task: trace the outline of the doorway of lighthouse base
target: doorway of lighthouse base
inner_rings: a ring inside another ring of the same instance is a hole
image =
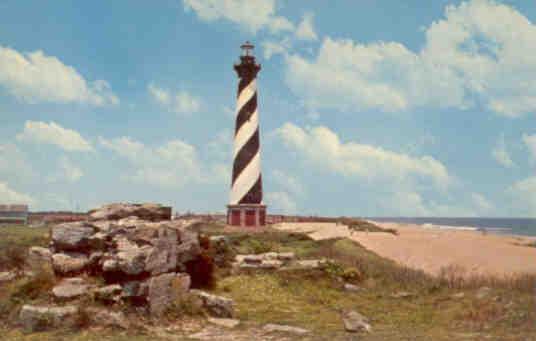
[[[233,226],[252,227],[264,226],[266,223],[266,205],[244,204],[240,205],[228,205],[227,222],[228,224]]]

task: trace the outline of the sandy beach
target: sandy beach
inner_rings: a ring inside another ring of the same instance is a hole
[[[441,268],[454,265],[464,267],[467,275],[478,274],[508,275],[515,273],[536,273],[536,248],[518,245],[536,241],[536,237],[526,237],[486,234],[475,231],[426,228],[417,225],[394,223],[372,222],[377,225],[386,228],[395,228],[398,232],[398,236],[389,233],[373,232],[355,232],[351,234],[346,226],[332,223],[284,223],[273,225],[278,229],[288,231],[305,232],[316,240],[340,237],[346,237],[358,242],[366,248],[381,256],[394,260],[404,265],[417,269],[421,269],[430,274],[438,274]]]

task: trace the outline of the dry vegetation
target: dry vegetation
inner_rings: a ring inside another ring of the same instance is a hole
[[[235,299],[237,316],[243,323],[239,329],[256,328],[264,323],[280,323],[306,328],[313,332],[305,339],[318,340],[353,340],[354,336],[343,331],[340,315],[343,310],[353,309],[370,318],[373,332],[358,336],[362,340],[536,340],[536,309],[534,293],[535,276],[522,275],[505,278],[463,276],[463,269],[456,267],[445,268],[439,277],[431,277],[423,272],[403,267],[392,261],[380,257],[348,239],[338,239],[315,241],[302,234],[268,230],[261,233],[251,234],[236,232],[227,234],[231,245],[227,255],[229,262],[236,253],[253,253],[294,251],[300,259],[326,258],[332,260],[327,266],[316,270],[265,272],[255,271],[233,274],[226,267],[216,269],[214,292]],[[44,272],[36,280],[20,279],[6,285],[0,286],[0,333],[6,335],[1,340],[125,340],[140,341],[161,339],[153,334],[140,330],[118,331],[108,330],[60,331],[25,335],[8,323],[15,316],[20,303],[27,300],[45,300],[53,279]],[[0,230],[0,259],[8,259],[9,246],[45,245],[47,232],[43,229],[9,228]],[[187,316],[203,321],[203,314],[188,302],[178,301],[167,317],[171,322]],[[223,226],[198,224],[195,228],[206,235],[223,234]],[[355,292],[348,292],[342,289],[345,282],[357,284],[361,289]],[[479,291],[484,285],[490,288],[485,297],[479,298]],[[174,340],[182,339],[177,335]],[[397,297],[402,292],[406,294]]]

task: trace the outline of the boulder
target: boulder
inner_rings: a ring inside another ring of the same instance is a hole
[[[119,251],[116,256],[118,269],[124,273],[128,275],[137,275],[143,272],[145,269],[147,255],[150,253],[152,248],[149,246],[138,247],[138,246],[124,239],[120,239],[120,242],[117,248]]]
[[[79,253],[57,253],[52,256],[52,265],[55,272],[59,274],[64,275],[72,273],[78,273],[84,270],[87,265],[89,261],[87,256],[83,254]]]
[[[177,261],[178,265],[182,265],[188,262],[196,259],[201,253],[201,248],[197,232],[189,231],[184,228],[180,230],[180,238],[179,244],[177,247]]]
[[[150,313],[154,316],[161,316],[169,306],[172,303],[179,297],[187,292],[190,286],[190,277],[188,274],[180,273],[167,273],[152,277],[148,281],[148,298]]]
[[[325,264],[327,262],[326,261],[316,259],[318,260],[298,260],[296,263],[296,264],[299,268],[308,269],[315,269],[319,268]]]
[[[106,309],[90,307],[84,310],[91,324],[96,326],[109,327],[115,328],[128,329],[130,325],[129,322],[123,313],[119,311],[110,311]]]
[[[414,295],[413,293],[402,291],[401,291],[391,294],[391,297],[396,298],[406,298],[413,297]]]
[[[104,301],[105,302],[118,301],[119,297],[119,295],[123,292],[123,288],[118,284],[114,284],[112,285],[108,285],[94,290],[94,296],[96,300]]]
[[[203,308],[205,308],[210,315],[217,317],[231,318],[234,314],[234,303],[231,299],[219,296],[214,295],[198,290],[191,290],[191,293],[198,297],[201,300]]]
[[[125,298],[132,298],[147,297],[148,295],[148,282],[146,281],[138,281],[134,280],[132,281],[124,282],[122,285],[122,292],[121,296]]]
[[[484,298],[488,297],[492,290],[488,287],[484,286],[478,289],[475,295],[476,298],[480,300],[484,299]]]
[[[45,267],[50,267],[52,258],[52,252],[47,248],[34,246],[29,248],[28,253],[27,262],[30,267],[34,269]]]
[[[282,261],[275,259],[273,260],[263,260],[260,265],[260,268],[265,269],[276,269],[280,268],[283,264]]]
[[[88,225],[84,222],[71,222],[57,225],[52,228],[52,233],[51,237],[53,246],[56,251],[80,251],[89,248],[89,238],[93,235],[94,231],[93,227]]]
[[[309,331],[305,329],[297,327],[284,325],[276,324],[268,324],[263,327],[263,331],[270,332],[278,332],[289,333],[299,335],[303,335],[309,333]]]
[[[25,330],[32,332],[58,328],[72,328],[77,326],[79,322],[79,312],[78,307],[74,306],[55,307],[24,305],[20,311],[19,318],[20,323]]]
[[[177,231],[170,229],[162,229],[158,230],[158,237],[152,241],[153,248],[151,250],[148,254],[145,264],[145,271],[149,272],[153,276],[176,270],[177,266],[178,252],[177,248],[178,244],[178,238]]]
[[[89,221],[108,220],[117,220],[131,216],[134,216],[147,221],[154,221],[171,220],[171,208],[152,203],[139,204],[119,203],[112,203],[114,204],[105,205],[89,212]]]
[[[295,259],[295,253],[293,252],[281,252],[283,253],[278,253],[277,258],[278,260],[282,261],[287,262],[291,261]]]
[[[83,279],[79,278],[68,278],[70,279],[65,279],[53,288],[52,292],[55,298],[59,300],[71,300],[79,297],[85,294],[87,294],[90,287],[88,284],[84,283]]]
[[[224,328],[234,328],[240,324],[240,320],[227,318],[220,318],[208,317],[208,322]]]
[[[113,259],[108,259],[104,260],[102,267],[103,271],[106,272],[115,272],[119,271],[119,264],[117,259],[115,259],[111,258]]]
[[[348,311],[343,314],[343,321],[346,331],[351,332],[355,332],[364,331],[369,332],[371,331],[371,327],[366,317],[355,311]]]
[[[345,291],[354,292],[360,291],[362,289],[359,286],[348,283],[345,283],[344,285],[344,289]]]

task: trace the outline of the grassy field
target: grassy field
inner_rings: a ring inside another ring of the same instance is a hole
[[[421,272],[402,267],[391,261],[380,257],[347,239],[314,241],[301,234],[270,231],[255,234],[234,233],[228,234],[234,253],[260,253],[270,251],[293,251],[301,259],[326,258],[334,260],[333,264],[321,270],[232,273],[227,269],[218,269],[215,293],[235,299],[237,318],[244,322],[242,328],[258,328],[265,323],[279,323],[302,327],[313,331],[304,339],[319,340],[353,340],[355,335],[344,332],[340,313],[351,308],[370,318],[372,333],[358,335],[360,340],[536,340],[536,308],[533,289],[534,285],[533,277],[489,280],[489,279],[460,280],[454,271],[445,271],[443,278],[433,278]],[[0,316],[4,321],[0,330],[1,340],[124,340],[143,341],[166,338],[134,331],[122,332],[109,330],[70,332],[66,331],[34,334],[23,334],[9,323],[13,312]],[[23,246],[48,243],[46,229],[8,228],[0,230],[0,258],[8,246],[18,245]],[[0,306],[10,304],[13,310],[18,306],[13,303],[13,287],[24,283],[17,283],[10,286],[0,286]],[[223,228],[215,226],[197,226],[200,231],[209,234],[222,234]],[[357,285],[362,289],[356,292],[345,292],[342,287],[346,280]],[[492,288],[487,296],[479,300],[477,293],[480,286],[484,284]],[[172,340],[186,340],[178,332]],[[408,297],[396,297],[399,292],[409,293]],[[37,293],[34,299],[44,299]]]

